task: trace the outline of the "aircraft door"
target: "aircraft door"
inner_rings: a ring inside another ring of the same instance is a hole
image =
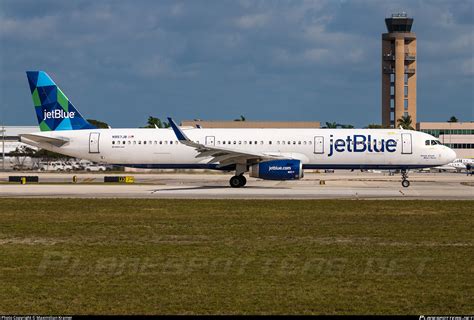
[[[403,133],[401,134],[402,146],[402,154],[412,154],[412,137],[411,133]]]
[[[205,145],[210,145],[214,146],[215,144],[215,137],[213,136],[206,136],[205,141]]]
[[[324,137],[322,136],[315,136],[314,139],[314,153],[317,154],[323,154],[324,152]]]
[[[90,133],[89,142],[89,153],[99,153],[99,141],[100,133]]]

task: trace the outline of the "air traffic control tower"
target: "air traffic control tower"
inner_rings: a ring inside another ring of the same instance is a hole
[[[413,128],[416,123],[416,35],[411,30],[413,22],[413,18],[409,18],[406,13],[397,13],[385,19],[388,33],[382,33],[382,125],[385,127],[396,127],[398,119],[405,115],[410,115],[412,119]]]

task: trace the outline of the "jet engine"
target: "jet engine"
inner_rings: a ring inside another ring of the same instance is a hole
[[[250,167],[250,176],[267,180],[300,180],[303,176],[303,172],[302,163],[300,160],[288,159],[283,159],[281,160],[275,160],[265,161],[255,164]]]

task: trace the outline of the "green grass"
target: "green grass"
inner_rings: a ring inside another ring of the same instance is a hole
[[[354,201],[350,200],[298,201],[183,200],[81,199],[0,199],[0,314],[237,314],[400,314],[470,314],[474,313],[473,262],[473,201]]]

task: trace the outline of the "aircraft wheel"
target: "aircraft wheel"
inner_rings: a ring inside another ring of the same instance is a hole
[[[246,184],[244,179],[246,178],[242,179],[243,176],[233,176],[229,181],[231,187],[235,188],[239,188]]]
[[[241,186],[245,186],[247,182],[247,180],[244,175],[240,175],[241,183],[242,183]]]
[[[410,186],[410,182],[407,180],[402,180],[402,185],[405,189],[406,188]]]

